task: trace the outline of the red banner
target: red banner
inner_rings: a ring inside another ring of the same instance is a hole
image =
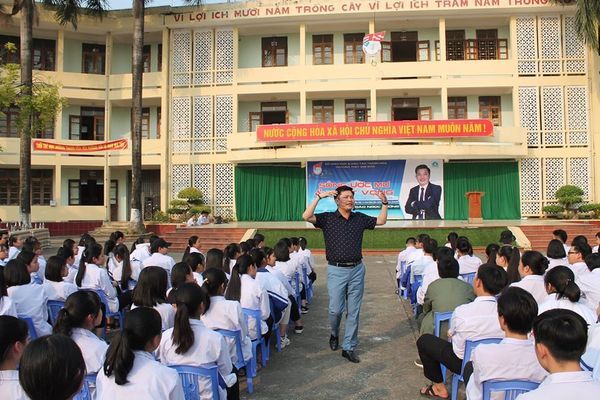
[[[260,125],[257,129],[257,140],[268,142],[303,141],[355,140],[360,139],[382,139],[386,140],[395,139],[474,137],[487,137],[493,135],[493,125],[490,120],[470,119],[468,120],[404,121],[359,122],[349,123],[294,124],[268,125]]]
[[[126,138],[112,141],[92,144],[90,145],[74,145],[37,140],[33,140],[33,149],[36,151],[56,152],[73,153],[77,153],[98,152],[112,150],[123,150],[128,148],[128,142]]]

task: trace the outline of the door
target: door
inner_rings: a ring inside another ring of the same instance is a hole
[[[392,98],[392,117],[394,121],[419,120],[419,98]]]
[[[111,180],[110,183],[110,221],[119,221],[119,211],[118,180]]]
[[[392,62],[409,62],[418,60],[418,32],[414,31],[408,32],[391,32],[391,44]]]

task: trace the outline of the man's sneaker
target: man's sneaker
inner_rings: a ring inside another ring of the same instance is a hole
[[[414,363],[417,367],[422,368],[423,368],[423,366],[422,361],[418,358],[414,360]]]
[[[304,306],[301,306],[301,313],[303,314],[307,314],[309,310],[308,307]]]
[[[302,326],[296,326],[295,325],[294,330],[296,334],[300,334],[303,333],[304,327]]]
[[[281,337],[280,346],[281,349],[283,349],[291,344],[291,343],[290,339],[286,336],[285,337]]]

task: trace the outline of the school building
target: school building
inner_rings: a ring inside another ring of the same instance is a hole
[[[214,215],[241,220],[252,219],[254,209],[262,209],[261,220],[299,220],[306,203],[306,162],[314,161],[443,159],[446,219],[466,219],[464,191],[476,189],[486,191],[484,218],[507,219],[542,216],[542,206],[555,203],[554,191],[566,183],[582,187],[587,201],[600,202],[600,176],[593,171],[600,160],[600,114],[590,110],[600,109],[599,57],[576,38],[573,6],[553,6],[546,0],[331,0],[269,1],[212,4],[201,7],[150,7],[146,9],[143,92],[143,213],[148,221],[156,210],[166,210],[181,188],[199,187]],[[61,84],[61,93],[69,102],[50,129],[34,137],[32,187],[32,221],[125,220],[129,217],[131,146],[94,152],[106,142],[129,138],[131,130],[131,63],[133,22],[130,10],[111,11],[101,21],[82,16],[77,30],[57,23],[51,11],[39,6],[39,24],[34,26],[34,74]],[[283,124],[406,121],[450,121],[456,119],[488,119],[493,123],[493,134],[484,137],[404,138],[273,141],[256,138],[258,125]],[[0,118],[0,219],[18,221],[19,140],[15,123],[17,108],[8,108]],[[378,56],[366,56],[362,49],[364,35],[385,31]],[[18,16],[0,30],[0,44],[19,41]],[[2,54],[2,60],[18,62],[18,55]]]

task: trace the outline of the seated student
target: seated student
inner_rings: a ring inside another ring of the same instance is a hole
[[[567,232],[561,229],[557,229],[552,232],[553,236],[553,239],[555,239],[559,240],[562,244],[566,254],[568,252],[570,248],[567,244],[568,237]]]
[[[54,300],[65,301],[69,295],[77,291],[78,289],[76,285],[65,281],[64,278],[68,276],[68,269],[66,265],[66,261],[62,258],[57,256],[52,256],[48,259],[45,274],[45,280],[42,286],[47,296],[48,300]]]
[[[244,308],[261,311],[261,322],[259,327],[257,327],[255,318],[248,318],[248,329],[250,338],[253,340],[257,339],[259,335],[264,335],[268,340],[269,332],[269,328],[266,322],[270,316],[270,306],[267,292],[261,287],[259,283],[255,280],[257,269],[253,262],[252,257],[248,255],[243,255],[238,258],[232,271],[230,280],[225,293],[225,299],[239,301],[243,309]]]
[[[199,237],[197,235],[193,235],[189,237],[187,246],[182,257],[182,262],[185,257],[191,253],[198,253],[203,254],[200,250],[201,246],[201,242]]]
[[[22,245],[23,247],[23,242],[21,238],[17,235],[14,235],[14,234],[9,237],[8,242],[9,251],[8,252],[8,257],[5,261],[7,262],[11,260],[16,258],[21,251]]]
[[[37,238],[32,235],[24,240],[22,249],[20,254],[26,251],[33,253],[37,257],[36,259],[38,266],[38,271],[32,274],[32,279],[37,283],[42,284],[45,274],[46,262],[47,262],[43,255],[43,250],[41,244]]]
[[[507,273],[508,282],[509,284],[520,281],[519,267],[520,259],[520,253],[518,248],[509,246],[501,246],[496,256],[496,260],[495,264],[503,268]]]
[[[151,256],[150,250],[150,246],[152,241],[158,239],[157,235],[153,235],[147,243],[143,237],[139,237],[134,243],[130,252],[130,261],[139,263],[141,268],[142,264],[143,266],[143,261]]]
[[[201,319],[205,311],[210,308],[210,299],[206,290],[193,283],[186,283],[177,290],[177,307],[176,322],[174,327],[164,332],[159,346],[157,350],[157,356],[163,365],[179,365],[202,366],[216,363],[219,374],[225,382],[229,390],[219,389],[219,398],[223,400],[230,398],[239,398],[239,388],[237,384],[237,378],[233,370],[229,349],[224,337],[218,333],[205,326]],[[200,398],[212,399],[212,387],[209,378],[199,378]]]
[[[581,299],[581,293],[579,288],[575,282],[575,276],[572,270],[564,266],[557,266],[546,273],[545,278],[546,290],[548,294],[545,300],[539,306],[539,314],[551,309],[567,309],[575,312],[585,319],[588,324],[594,324],[598,319],[595,309],[590,308],[589,304]]]
[[[13,316],[1,315],[0,318],[0,398],[8,400],[28,400],[27,396],[23,390],[19,382],[19,373],[17,369],[20,359],[28,341],[28,328],[26,323]]]
[[[79,348],[72,339],[64,335],[49,335],[38,338],[27,345],[21,357],[19,368],[19,381],[24,391],[31,400],[44,400],[49,399],[64,400],[71,399],[80,389],[86,374],[85,363]]]
[[[460,275],[466,274],[473,273],[477,271],[482,262],[479,258],[473,255],[473,248],[468,239],[463,237],[458,239],[456,244],[457,248],[458,261],[460,269]]]
[[[63,279],[65,282],[74,283],[76,275],[78,271],[78,267],[75,263],[75,254],[71,247],[60,247],[57,252],[57,256],[64,259],[68,270],[67,277],[66,275]]]
[[[505,230],[501,232],[500,236],[500,240],[499,240],[503,247],[504,246],[512,246],[513,243],[516,239],[512,232],[509,230]]]
[[[224,271],[226,275],[228,280],[230,279],[230,275],[229,262],[225,266],[224,259],[224,252],[219,249],[213,248],[208,250],[206,256],[206,261],[205,270],[212,268],[220,269]]]
[[[174,326],[175,310],[172,305],[167,302],[166,297],[168,282],[168,276],[166,272],[163,268],[156,266],[150,266],[143,269],[140,274],[138,282],[133,291],[132,304],[131,308],[132,310],[138,307],[146,307],[153,308],[158,312],[161,317],[163,331]]]
[[[191,268],[194,278],[200,287],[203,283],[204,279],[202,275],[205,269],[205,263],[203,254],[194,252],[187,254],[187,256],[183,257],[183,262],[187,264]]]
[[[113,232],[112,232],[109,237],[109,240],[111,240],[115,242],[115,246],[121,244],[123,244],[125,241],[125,236],[123,232],[118,230]]]
[[[542,303],[546,299],[547,295],[544,279],[544,274],[548,265],[548,260],[540,253],[536,251],[525,251],[520,259],[519,270],[521,280],[513,283],[509,286],[519,287],[527,291],[532,294],[538,304]]]
[[[31,276],[31,280],[33,283],[41,285],[43,282],[43,274],[41,277],[39,274],[39,269],[38,256],[34,253],[28,250],[22,250],[16,258],[22,261],[26,265],[28,272]]]
[[[212,217],[209,216],[209,212],[207,211],[202,211],[200,217],[198,218],[197,225],[204,225],[212,223],[213,221]]]
[[[113,260],[114,256],[114,255],[113,251],[116,246],[116,242],[113,240],[109,239],[104,243],[103,248],[104,255],[106,258],[106,267],[109,273],[109,276],[112,276],[113,271],[115,267]]]
[[[449,248],[451,248],[455,253],[456,249],[457,243],[456,243],[459,237],[458,233],[454,232],[450,232],[447,236],[447,243],[443,246]]]
[[[582,370],[580,364],[581,357],[585,350],[587,338],[587,329],[586,322],[577,314],[569,310],[549,310],[538,316],[533,322],[533,333],[537,358],[541,366],[550,374],[537,389],[517,396],[517,400],[600,399],[600,383],[593,381],[591,372]]]
[[[83,253],[85,249],[93,244],[97,244],[95,238],[90,235],[86,233],[81,236],[77,247],[79,249],[78,250],[75,254],[75,263],[78,267],[81,263],[81,259],[83,255]]]
[[[585,258],[592,253],[590,246],[584,243],[579,243],[571,246],[568,252],[569,267],[574,273],[576,277],[579,277],[590,272],[585,262]]]
[[[399,288],[400,286],[400,280],[402,273],[402,266],[407,267],[408,258],[411,253],[416,250],[416,239],[413,237],[408,237],[405,242],[405,249],[399,252],[397,258],[396,273],[396,277]]]
[[[585,258],[585,262],[588,268],[591,273],[576,276],[576,282],[580,289],[583,293],[588,303],[595,309],[600,307],[600,254],[596,253],[592,253]]]
[[[317,276],[314,270],[315,266],[316,266],[314,258],[310,250],[307,246],[308,246],[307,239],[304,237],[299,237],[299,248],[298,252],[303,258],[306,265],[308,269],[307,273],[310,280],[312,282],[316,281]],[[261,246],[261,248],[265,246]]]
[[[100,298],[95,292],[82,290],[72,294],[68,297],[63,308],[59,311],[53,331],[56,334],[62,334],[71,337],[81,350],[85,363],[87,374],[96,374],[102,367],[108,344],[96,336],[92,331],[102,323],[103,316]]]
[[[265,237],[264,235],[260,233],[256,233],[253,238],[254,241],[256,246],[254,247],[261,249],[263,249],[265,246]]]
[[[491,264],[496,264],[496,256],[500,248],[501,247],[497,244],[493,243],[487,245],[485,251],[487,258],[487,259],[486,263]]]
[[[74,240],[70,239],[66,239],[63,241],[62,248],[73,250],[72,251],[74,256],[76,256],[78,254],[79,250],[79,248],[77,244]],[[59,255],[60,257],[60,254],[56,254]]]
[[[495,296],[507,286],[507,273],[496,265],[484,264],[478,269],[473,285],[474,292],[477,297],[472,303],[460,305],[454,311],[450,324],[448,335],[453,341],[449,342],[444,338],[439,338],[429,334],[422,335],[417,341],[417,348],[423,365],[425,377],[432,381],[432,384],[421,389],[420,393],[425,396],[447,398],[448,394],[441,371],[441,364],[445,365],[449,370],[455,373],[460,373],[463,359],[466,340],[503,337],[503,333],[500,327],[497,315],[497,304]]]
[[[167,302],[172,305],[176,305],[176,297],[177,289],[186,283],[197,283],[194,277],[191,269],[188,264],[184,262],[176,263],[172,270],[171,275],[171,287],[167,291]]]
[[[186,225],[188,227],[192,227],[197,225],[197,221],[198,219],[196,214],[192,214],[190,218],[187,220]]]
[[[242,251],[240,245],[236,243],[231,243],[225,247],[224,251],[224,257],[223,261],[224,271],[227,273],[231,273],[231,271],[236,262],[237,258],[242,254]]]
[[[549,264],[547,270],[551,269],[558,265],[568,265],[567,253],[563,244],[560,240],[556,239],[552,239],[548,244],[547,250],[546,254],[549,261]]]
[[[423,245],[424,256],[420,259],[427,264],[422,275],[422,283],[416,293],[416,302],[422,306],[429,284],[440,278],[438,271],[437,255],[442,254],[450,254],[450,257],[454,257],[454,252],[448,247],[437,248],[437,241],[434,239],[427,239]]]
[[[583,363],[593,371],[593,380],[600,382],[600,322],[590,326],[588,330],[588,339],[585,352],[581,359]]]
[[[499,344],[487,344],[476,347],[471,354],[471,361],[465,366],[466,394],[468,400],[479,400],[483,399],[482,382],[490,380],[525,380],[539,383],[546,377],[547,373],[539,364],[535,354],[534,342],[528,337],[538,310],[537,303],[531,294],[518,287],[509,287],[498,297],[498,318],[501,328],[504,332],[504,338]]]
[[[21,260],[16,259],[8,262],[4,269],[4,276],[7,287],[7,292],[14,304],[18,315],[24,315],[30,317],[33,321],[38,336],[51,334],[52,328],[48,321],[47,303],[48,299],[42,287],[31,282],[31,278],[26,266]]]
[[[124,328],[111,342],[108,348],[102,371],[98,372],[96,383],[96,399],[101,400],[130,399],[147,399],[184,400],[184,395],[182,385],[177,371],[163,365],[155,359],[153,352],[157,349],[161,341],[162,327],[160,314],[152,308],[142,307],[130,311],[125,320]]]
[[[8,296],[6,283],[5,282],[4,274],[0,268],[0,315],[7,315],[17,317],[17,311],[14,303],[10,297]]]
[[[600,232],[597,232],[595,235],[596,245],[592,248],[592,252],[597,254],[600,246]]]
[[[168,255],[168,249],[172,244],[160,238],[153,241],[150,248],[152,255],[148,258],[143,261],[143,268],[151,266],[157,266],[162,268],[170,275],[172,267],[176,264],[172,257]]]
[[[472,286],[458,278],[459,267],[458,263],[453,256],[445,256],[438,259],[437,266],[440,279],[438,279],[429,284],[424,299],[422,317],[419,318],[420,324],[420,335],[429,334],[434,334],[434,312],[446,312],[455,310],[457,306],[472,302],[475,298]],[[440,337],[445,338],[446,335],[444,331]]]
[[[414,283],[414,275],[422,275],[425,267],[421,261],[421,260],[424,255],[423,247],[424,243],[430,239],[429,235],[425,234],[419,234],[417,237],[416,250],[411,253],[408,257],[407,265],[410,267],[410,283]]]
[[[113,279],[118,283],[122,292],[133,290],[141,272],[141,263],[132,261],[130,257],[129,251],[124,244],[118,244],[113,251],[114,257],[111,259],[114,266],[112,274]]]
[[[83,251],[75,282],[78,287],[82,289],[86,289],[101,290],[105,295],[111,312],[115,312],[119,311],[120,305],[117,291],[110,279],[107,270],[102,267],[106,261],[106,257],[102,251],[102,246],[96,243],[92,243]],[[122,308],[127,304],[121,304]]]

